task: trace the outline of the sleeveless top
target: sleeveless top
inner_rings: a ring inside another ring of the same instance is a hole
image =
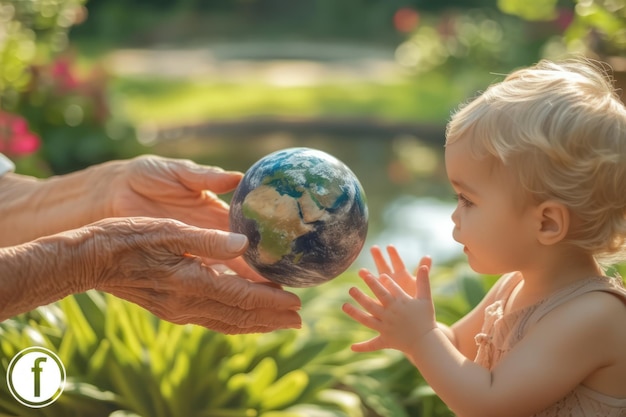
[[[620,278],[598,277],[593,277],[571,284],[533,305],[504,314],[504,307],[508,299],[517,285],[522,280],[520,274],[514,273],[502,278],[504,280],[496,295],[496,301],[485,309],[485,317],[481,332],[474,337],[479,348],[474,362],[488,369],[492,369],[524,336],[526,332],[545,315],[561,304],[585,293],[596,291],[608,292],[617,295],[626,303],[626,291]],[[556,403],[532,417],[626,417],[626,398],[614,398],[592,390],[580,384],[571,392]]]

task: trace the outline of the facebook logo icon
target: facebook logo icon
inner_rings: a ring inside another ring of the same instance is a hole
[[[34,366],[31,371],[34,373],[34,396],[36,397],[40,397],[41,395],[41,385],[40,374],[42,370],[42,368],[38,365],[42,362],[46,362],[47,361],[47,357],[39,357],[35,359]]]
[[[63,364],[56,354],[48,349],[41,347],[33,347],[22,350],[12,358],[7,374],[7,383],[11,393],[17,401],[26,406],[33,408],[41,408],[51,404],[58,399],[64,388],[66,376]]]

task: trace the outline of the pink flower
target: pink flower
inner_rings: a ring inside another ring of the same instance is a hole
[[[51,74],[53,78],[61,90],[62,91],[69,91],[74,90],[78,88],[80,84],[77,78],[73,73],[71,68],[72,66],[72,61],[70,57],[59,57],[52,65],[51,70]]]
[[[40,138],[35,134],[29,130],[27,122],[23,117],[16,115],[0,111],[0,152],[5,153],[10,156],[23,156],[31,154],[38,150],[41,144]]]
[[[570,25],[573,21],[575,17],[575,13],[570,9],[561,8],[558,10],[558,14],[554,21],[555,26],[563,33]]]

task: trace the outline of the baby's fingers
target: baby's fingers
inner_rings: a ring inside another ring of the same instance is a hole
[[[352,318],[359,323],[373,330],[376,330],[380,323],[378,319],[373,316],[362,311],[357,308],[351,304],[345,303],[342,307],[343,311]]]
[[[393,301],[393,298],[386,287],[372,274],[368,270],[362,269],[359,273],[359,275],[371,290],[378,300],[382,306],[386,306]],[[383,274],[382,276],[388,276]]]
[[[364,342],[356,343],[351,346],[351,349],[356,352],[369,352],[379,350],[387,348],[386,347],[383,342],[381,336],[378,336],[374,338]]]
[[[398,252],[396,247],[392,245],[388,245],[390,246],[387,246],[387,250],[393,269],[396,273],[401,272],[406,270],[405,264],[404,263]]]
[[[423,256],[420,260],[420,261],[416,269],[415,270],[415,275],[417,275],[417,272],[420,267],[425,266],[430,270],[430,269],[432,266],[432,258],[429,256]]]
[[[373,259],[379,274],[390,274],[393,272],[386,260],[381,249],[377,246],[373,246],[370,250]]]
[[[412,297],[400,286],[401,285],[388,275],[384,274],[379,278],[380,285],[384,287],[388,293],[385,297],[389,297],[394,299],[398,299],[408,297]]]
[[[417,289],[416,298],[421,299],[432,299],[431,290],[429,279],[429,267],[425,265],[422,265],[418,268],[416,280]]]
[[[379,301],[372,298],[367,295],[358,288],[354,287],[349,290],[350,296],[368,313],[373,316],[378,317],[384,312],[384,308]]]

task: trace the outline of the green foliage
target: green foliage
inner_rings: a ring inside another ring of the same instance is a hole
[[[167,417],[171,416],[244,417],[397,417],[408,416],[441,417],[451,415],[447,408],[430,389],[414,367],[397,351],[384,351],[367,354],[355,354],[349,350],[349,344],[372,337],[372,332],[357,324],[341,311],[340,306],[348,300],[348,288],[358,283],[354,275],[346,274],[320,287],[295,290],[303,301],[303,328],[298,331],[279,331],[267,334],[227,336],[195,326],[179,326],[160,320],[137,306],[108,295],[93,291],[65,298],[59,302],[0,323],[0,370],[6,373],[10,359],[23,348],[34,346],[46,347],[57,353],[65,365],[68,378],[65,390],[56,402],[43,409],[28,409],[13,399],[4,380],[0,381],[0,416],[55,416]],[[446,278],[454,272],[450,270],[434,281],[441,285],[437,301],[438,308],[454,312],[449,318],[455,320],[468,309],[468,300],[447,295],[446,285],[460,285],[453,279]]]
[[[107,75],[96,66],[87,76],[81,74],[68,48],[68,32],[70,27],[84,18],[83,0],[31,0],[9,1],[0,0],[0,100],[0,116],[7,120],[26,120],[28,131],[40,138],[41,147],[36,154],[28,155],[34,150],[30,145],[28,152],[11,152],[25,137],[21,128],[18,132],[13,126],[0,126],[0,150],[16,161],[18,172],[39,176],[71,172],[93,164],[112,159],[133,156],[140,152],[141,148],[135,140],[134,130],[110,96]]]
[[[0,403],[2,413],[25,416],[62,415],[108,416],[115,410],[153,417],[180,416],[272,416],[307,415],[303,410],[336,380],[334,367],[322,366],[343,346],[297,332],[279,332],[263,335],[226,336],[195,326],[179,326],[157,319],[145,310],[115,298],[94,291],[63,299],[56,305],[39,309],[35,312],[3,323],[1,327],[1,362],[5,372],[10,358],[22,348],[33,344],[47,347],[57,352],[66,366],[69,384],[59,401],[44,410],[26,409],[13,400],[4,385]],[[342,399],[318,405],[336,416],[341,416]],[[288,409],[297,404],[300,411],[296,413]]]
[[[72,55],[68,53],[58,56],[46,65],[31,65],[30,70],[32,75],[28,87],[14,93],[11,100],[4,100],[0,109],[12,113],[21,115],[27,122],[31,131],[38,135],[42,144],[37,153],[30,158],[20,158],[21,155],[7,155],[16,161],[19,172],[39,176],[71,172],[104,161],[134,156],[141,152],[142,148],[136,140],[134,127],[126,118],[110,93],[107,74],[96,67],[85,75],[79,71]],[[32,158],[36,158],[38,165],[33,166]]]
[[[550,20],[556,18],[556,6],[558,2],[557,0],[526,0],[522,1],[518,0],[498,0],[497,2],[499,9],[506,13],[516,15],[528,20]]]
[[[65,48],[68,42],[67,34],[70,26],[80,19],[81,7],[86,0],[26,0],[12,1],[0,0],[0,63],[0,98],[9,91],[19,91],[27,86],[30,81],[31,74],[28,67],[35,61],[45,61],[53,54]]]
[[[470,77],[477,72],[483,74],[505,73],[516,67],[535,60],[539,52],[534,40],[526,36],[527,24],[519,19],[504,15],[496,10],[486,9],[450,10],[443,14],[433,15],[422,15],[418,26],[397,49],[396,56],[399,63],[418,74],[428,74],[432,72],[442,72],[449,77]],[[494,82],[493,74],[487,83]],[[483,85],[475,89],[483,89]]]
[[[498,5],[503,12],[519,16],[528,20],[553,20],[566,27],[562,39],[567,48],[573,51],[589,53],[603,58],[609,56],[624,56],[626,50],[626,2],[613,0],[575,0],[573,9],[561,8],[556,0],[545,1],[541,0],[498,0]]]

